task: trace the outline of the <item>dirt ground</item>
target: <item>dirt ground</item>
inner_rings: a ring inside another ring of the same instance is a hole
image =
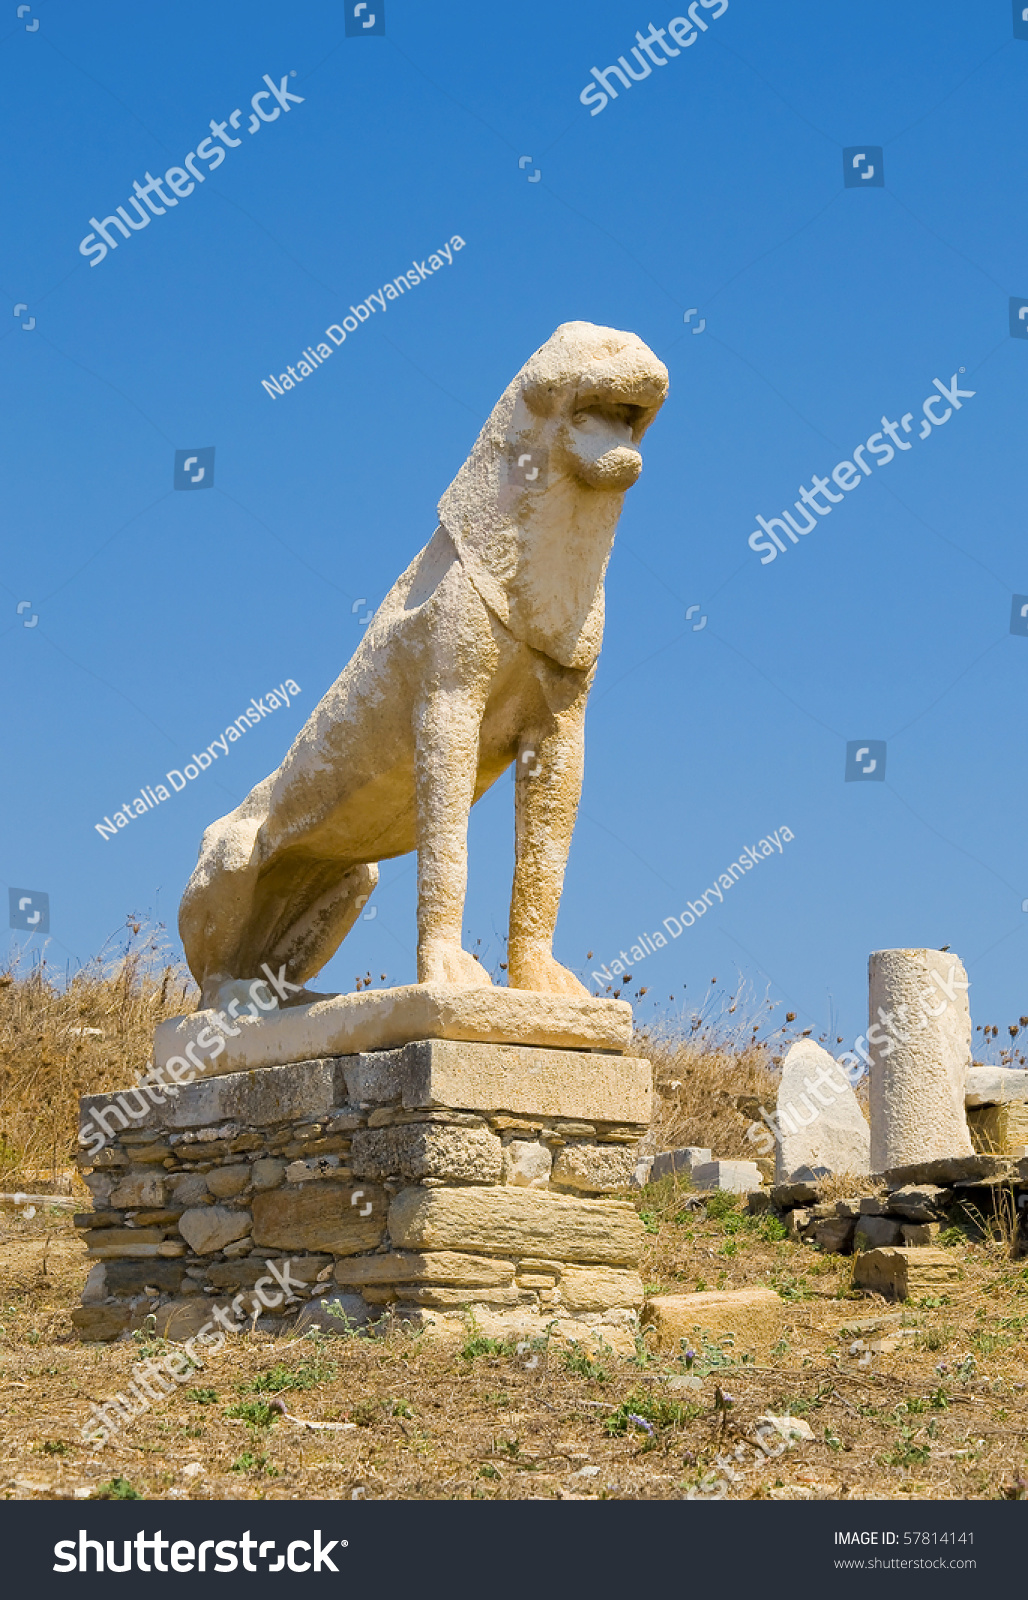
[[[6,1498],[266,1499],[270,1498],[503,1499],[542,1498],[1015,1499],[1028,1495],[1025,1350],[1028,1325],[1028,1266],[989,1240],[968,1236],[951,1245],[965,1274],[953,1296],[899,1307],[849,1290],[851,1261],[784,1239],[777,1218],[692,1208],[687,1189],[667,1179],[634,1197],[648,1230],[647,1289],[652,1293],[762,1285],[776,1288],[786,1301],[785,1328],[755,1357],[728,1342],[657,1355],[643,1338],[634,1357],[544,1343],[528,1349],[487,1340],[471,1326],[454,1338],[400,1328],[378,1337],[316,1334],[290,1341],[255,1334],[230,1337],[204,1369],[97,1450],[80,1439],[92,1400],[101,1405],[130,1382],[132,1364],[166,1348],[142,1331],[115,1345],[83,1345],[69,1319],[86,1272],[84,1251],[67,1214],[0,1212],[0,1488]],[[766,1413],[797,1418],[814,1437],[793,1438],[757,1421]],[[292,1418],[357,1425],[312,1430]]]

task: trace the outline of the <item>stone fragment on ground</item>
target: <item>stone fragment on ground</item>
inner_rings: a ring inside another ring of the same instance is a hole
[[[678,1175],[692,1178],[695,1167],[712,1161],[712,1152],[709,1148],[688,1146],[676,1148],[658,1153],[653,1159],[649,1175],[649,1182],[656,1182],[667,1175]]]
[[[706,1291],[680,1295],[662,1295],[650,1299],[644,1308],[641,1320],[644,1326],[654,1326],[656,1348],[678,1352],[682,1338],[699,1350],[704,1334],[714,1343],[730,1335],[736,1338],[736,1358],[743,1349],[768,1350],[779,1338],[784,1321],[785,1304],[774,1290],[762,1288],[747,1288],[738,1290]]]
[[[747,1194],[761,1185],[761,1173],[755,1162],[744,1160],[714,1160],[697,1164],[692,1170],[692,1181],[697,1189],[721,1191],[742,1194]]]
[[[855,1256],[853,1287],[861,1288],[892,1298],[920,1298],[948,1292],[961,1280],[962,1268],[952,1252],[940,1249],[900,1247],[876,1247]]]
[[[782,1183],[835,1173],[863,1174],[870,1170],[870,1131],[845,1071],[824,1048],[811,1039],[798,1039],[790,1046],[783,1063],[777,1101],[777,1114],[780,1136],[776,1144],[775,1182]]]
[[[881,1247],[898,1244],[901,1237],[901,1225],[899,1221],[887,1216],[863,1216],[857,1221],[853,1240],[855,1252],[871,1250]]]

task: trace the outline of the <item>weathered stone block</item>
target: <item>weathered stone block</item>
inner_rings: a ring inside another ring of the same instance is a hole
[[[466,1189],[406,1189],[396,1196],[389,1209],[388,1226],[394,1247],[420,1250],[463,1249],[490,1255],[530,1255],[555,1257],[563,1261],[632,1264],[638,1259],[646,1235],[635,1209],[627,1202],[582,1200],[509,1186],[496,1188]]]
[[[268,1263],[262,1258],[249,1256],[238,1260],[213,1263],[208,1270],[207,1278],[211,1285],[220,1288],[252,1288],[259,1280],[269,1275]],[[332,1266],[332,1258],[329,1254],[289,1257],[289,1276],[292,1281],[306,1284],[315,1283],[320,1274]]]
[[[186,1208],[194,1206],[204,1201],[209,1194],[206,1178],[201,1173],[187,1173],[170,1180],[171,1193],[175,1203]]]
[[[225,1051],[210,1065],[211,1074],[234,1074],[283,1063],[385,1051],[423,1040],[488,1041],[493,1044],[521,1044],[551,1049],[625,1051],[631,1040],[632,1014],[629,1003],[588,997],[577,998],[501,987],[461,988],[439,984],[421,984],[363,993],[331,996],[308,1005],[287,1007],[259,1018],[238,1017],[239,1035],[226,1041]],[[159,1066],[178,1056],[216,1021],[213,1011],[201,1011],[162,1022],[155,1031],[154,1060]]]
[[[922,1247],[935,1245],[941,1230],[941,1222],[927,1222],[925,1223],[903,1223],[902,1228],[902,1238],[904,1246],[911,1247]]]
[[[130,1327],[132,1320],[132,1312],[128,1306],[112,1305],[81,1305],[73,1308],[71,1314],[72,1323],[81,1340],[89,1342],[108,1342],[117,1338],[120,1333]]]
[[[406,1285],[401,1288],[383,1286],[369,1287],[363,1293],[368,1301],[384,1304],[399,1302],[406,1306],[430,1308],[442,1310],[458,1310],[466,1306],[485,1305],[493,1307],[511,1307],[523,1304],[535,1304],[535,1296],[515,1287],[449,1287],[429,1285]]]
[[[156,1244],[134,1244],[113,1246],[101,1244],[91,1245],[87,1253],[91,1259],[112,1260],[128,1258],[169,1258],[184,1255],[186,1247],[183,1243],[173,1240],[166,1240]],[[99,1239],[106,1239],[110,1235],[100,1234]]]
[[[210,1325],[212,1332],[217,1331],[217,1325],[212,1318],[213,1302],[205,1297],[173,1300],[158,1308],[155,1314],[157,1336],[172,1342],[184,1343]]]
[[[329,1154],[321,1156],[294,1160],[285,1168],[285,1180],[286,1184],[299,1184],[315,1180],[330,1179],[349,1179],[354,1175],[350,1166],[342,1166],[339,1154]]]
[[[236,1210],[213,1205],[186,1210],[179,1220],[179,1232],[197,1255],[213,1254],[251,1232],[251,1213],[245,1209]]]
[[[349,1255],[376,1248],[385,1233],[388,1198],[385,1191],[369,1184],[355,1189],[343,1184],[315,1183],[296,1188],[277,1188],[253,1196],[253,1229],[255,1243],[289,1250],[326,1251],[334,1255]]]
[[[361,1327],[366,1325],[376,1313],[359,1294],[350,1294],[334,1291],[326,1295],[309,1300],[302,1306],[292,1330],[294,1335],[298,1336],[313,1328],[329,1333],[342,1334],[348,1327]],[[334,1315],[332,1311],[344,1313],[345,1321],[339,1314]]]
[[[947,1292],[961,1279],[961,1269],[953,1254],[943,1249],[894,1247],[878,1248],[863,1252],[855,1256],[853,1286],[895,1298],[925,1297]]]
[[[184,1267],[181,1259],[157,1259],[149,1261],[109,1260],[103,1264],[108,1293],[121,1296],[129,1296],[137,1294],[147,1287],[153,1287],[164,1293],[177,1293],[184,1277]]]
[[[215,1168],[206,1175],[206,1186],[212,1194],[219,1198],[230,1198],[239,1194],[246,1188],[250,1178],[251,1167],[246,1163]]]
[[[693,1172],[693,1182],[698,1189],[717,1190],[741,1194],[746,1194],[761,1186],[762,1175],[755,1162],[744,1160],[715,1160],[695,1165]]]
[[[414,1123],[354,1132],[350,1161],[355,1176],[375,1179],[397,1174],[412,1181],[430,1177],[476,1183],[498,1183],[502,1174],[501,1139],[487,1128],[465,1128],[429,1123]]]
[[[799,1241],[805,1231],[812,1225],[813,1219],[811,1210],[797,1206],[786,1214],[786,1227],[788,1237],[795,1242]]]
[[[253,1186],[256,1192],[275,1187],[282,1182],[286,1165],[284,1161],[271,1158],[262,1158],[255,1162],[251,1170]]]
[[[563,1309],[573,1313],[600,1311],[623,1307],[637,1310],[642,1307],[644,1296],[642,1280],[637,1272],[598,1267],[565,1266],[561,1272],[556,1299]],[[524,1275],[519,1272],[518,1281],[523,1287],[541,1287],[526,1282]]]
[[[912,1163],[886,1172],[881,1176],[891,1192],[897,1192],[901,1187],[935,1185],[949,1186],[956,1183],[975,1183],[1006,1174],[1010,1171],[1010,1160],[1001,1156],[973,1154],[957,1157],[941,1158]]]
[[[777,1099],[777,1113],[781,1136],[776,1145],[775,1179],[779,1182],[845,1172],[860,1174],[870,1171],[870,1131],[844,1069],[815,1040],[797,1039],[790,1047],[784,1059]]]
[[[729,1335],[735,1335],[737,1353],[743,1349],[768,1348],[779,1339],[785,1318],[785,1304],[774,1291],[762,1287],[730,1291],[711,1291],[655,1297],[646,1303],[641,1319],[644,1325],[653,1325],[656,1330],[656,1344],[659,1349],[678,1351],[682,1338],[697,1349],[703,1334],[715,1343]]]
[[[951,1189],[931,1184],[906,1185],[891,1192],[888,1198],[888,1212],[912,1222],[926,1223],[939,1218],[952,1196]]]
[[[499,1045],[434,1039],[344,1063],[343,1070],[351,1098],[361,1104],[400,1098],[407,1109],[427,1108],[433,1105],[497,1113],[638,1125],[642,1134],[652,1115],[652,1070],[648,1061],[637,1058],[589,1051],[533,1048],[527,1045]]]
[[[1012,1101],[1028,1102],[1028,1070],[978,1065],[968,1069],[965,1086],[965,1103],[967,1107],[979,1107],[1002,1104]]]
[[[887,1216],[862,1216],[857,1224],[854,1236],[854,1251],[861,1252],[898,1244],[901,1236],[901,1226],[899,1222]]]
[[[425,1252],[393,1251],[389,1253],[352,1257],[337,1262],[334,1275],[337,1283],[358,1287],[381,1284],[432,1283],[441,1285],[510,1286],[514,1277],[514,1262],[441,1250]]]
[[[112,1207],[120,1209],[133,1209],[141,1207],[163,1207],[165,1200],[165,1182],[162,1176],[154,1172],[133,1172],[129,1171],[111,1192],[110,1203]]]
[[[629,1188],[635,1163],[634,1151],[628,1146],[585,1142],[561,1147],[554,1160],[550,1182],[558,1188],[589,1193],[609,1193]]]
[[[107,1298],[109,1292],[106,1280],[106,1263],[100,1262],[90,1268],[81,1295],[82,1304],[98,1304]]]
[[[136,1120],[139,1127],[158,1127],[171,1129],[208,1129],[229,1121],[237,1124],[230,1138],[239,1138],[243,1126],[260,1127],[275,1123],[318,1121],[337,1104],[338,1062],[332,1059],[299,1059],[286,1066],[271,1066],[260,1072],[236,1071],[227,1076],[209,1075],[180,1087],[177,1096],[162,1106],[150,1106],[144,1115]],[[103,1111],[118,1101],[116,1093],[82,1097],[80,1104],[80,1126],[90,1119],[94,1110]],[[92,1165],[104,1165],[108,1151],[101,1151]]]
[[[72,1218],[73,1225],[76,1229],[86,1231],[119,1228],[123,1225],[125,1219],[123,1213],[117,1210],[111,1210],[101,1211],[95,1210],[91,1212],[75,1213]]]
[[[506,1184],[529,1188],[548,1188],[553,1162],[553,1152],[536,1139],[524,1139],[512,1138],[503,1146],[502,1159],[502,1181]]]
[[[699,1165],[710,1163],[712,1159],[712,1151],[704,1147],[679,1147],[672,1150],[660,1152],[653,1157],[647,1181],[655,1183],[665,1176],[676,1175],[691,1178],[694,1168]]]
[[[815,1223],[813,1231],[815,1242],[822,1250],[833,1253],[848,1253],[853,1241],[855,1224],[852,1219],[841,1217],[820,1219]]]
[[[90,1248],[104,1246],[112,1248],[158,1244],[165,1238],[166,1232],[163,1228],[153,1227],[130,1228],[126,1227],[105,1227],[95,1231],[95,1239],[90,1231],[85,1234],[85,1241]]]
[[[772,1203],[777,1210],[785,1210],[798,1206],[807,1206],[817,1201],[817,1189],[815,1183],[804,1181],[798,1182],[773,1186],[771,1190]]]

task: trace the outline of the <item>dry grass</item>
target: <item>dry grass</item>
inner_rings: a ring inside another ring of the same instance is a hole
[[[754,1158],[754,1145],[744,1137],[749,1126],[759,1118],[761,1105],[773,1111],[777,1099],[778,1071],[787,1041],[783,1029],[767,1031],[771,1005],[766,999],[756,1001],[744,988],[728,996],[712,988],[701,1007],[686,1017],[649,1023],[637,1031],[632,1049],[653,1062],[655,1087],[654,1150],[693,1145],[711,1149],[715,1158]]]
[[[78,1099],[81,1094],[112,1090],[133,1083],[150,1060],[155,1023],[195,1005],[195,989],[187,972],[168,961],[158,936],[130,919],[117,953],[103,952],[64,986],[44,963],[28,976],[18,976],[10,966],[0,974],[0,1189],[67,1189],[76,1147]]]
[[[766,1285],[787,1302],[784,1336],[760,1365],[729,1346],[702,1350],[691,1370],[700,1387],[676,1392],[664,1379],[689,1375],[679,1354],[569,1358],[554,1346],[537,1352],[395,1332],[377,1339],[322,1336],[291,1344],[256,1333],[231,1339],[194,1383],[165,1398],[97,1452],[80,1440],[89,1407],[124,1389],[134,1362],[149,1353],[144,1335],[109,1346],[81,1345],[69,1322],[88,1264],[68,1217],[44,1206],[33,1219],[0,1211],[0,1490],[10,1499],[134,1493],[156,1499],[373,1498],[683,1498],[704,1482],[729,1498],[932,1499],[1024,1498],[1028,1491],[1025,1360],[1028,1337],[1028,1267],[1011,1259],[1001,1217],[966,1227],[952,1246],[964,1276],[951,1295],[900,1308],[850,1290],[851,1261],[790,1241],[775,1216],[751,1217],[728,1195],[704,1207],[681,1183],[669,1178],[633,1196],[648,1233],[643,1275],[650,1293]],[[7,1188],[45,1171],[57,1176],[71,1158],[77,1094],[129,1083],[147,1060],[154,1022],[193,1003],[185,980],[146,938],[62,991],[43,976],[0,984],[0,1109]],[[732,1000],[685,1025],[684,1037],[650,1027],[637,1042],[657,1068],[660,1144],[707,1144],[720,1155],[750,1154],[743,1137],[756,1103],[773,1104],[784,1032],[761,1034],[763,1017]],[[766,1460],[748,1444],[763,1412],[802,1414],[816,1437]],[[358,1423],[351,1431],[310,1433],[267,1409],[277,1391],[301,1418]],[[858,1355],[853,1342],[876,1337],[861,1321],[877,1320],[886,1336],[901,1317],[913,1336]],[[736,1479],[722,1478],[718,1454],[732,1457]],[[80,1027],[102,1027],[102,1040],[73,1034]]]
[[[701,1347],[690,1371],[702,1382],[684,1393],[666,1386],[667,1374],[687,1375],[684,1356],[649,1354],[569,1358],[554,1346],[538,1352],[398,1331],[381,1338],[321,1337],[292,1343],[257,1334],[234,1337],[193,1382],[160,1401],[97,1452],[79,1438],[90,1407],[125,1389],[134,1362],[155,1351],[144,1335],[109,1346],[81,1345],[68,1319],[86,1270],[84,1254],[66,1216],[0,1216],[0,1396],[2,1403],[0,1492],[13,1500],[132,1492],[150,1499],[452,1499],[682,1499],[703,1483],[732,1499],[933,1500],[1024,1498],[1028,1481],[1025,1385],[1028,1275],[1000,1246],[970,1232],[953,1250],[965,1276],[950,1298],[899,1307],[851,1294],[849,1261],[782,1238],[775,1218],[750,1218],[726,1197],[709,1214],[689,1209],[689,1193],[669,1178],[636,1197],[648,1230],[646,1274],[651,1287],[676,1292],[760,1284],[774,1286],[787,1302],[783,1337],[759,1362],[728,1343]],[[752,1448],[756,1420],[767,1411],[803,1416],[815,1437],[767,1461]],[[308,1432],[267,1409],[280,1392],[289,1411],[303,1419],[357,1422],[348,1432]],[[886,1338],[864,1367],[852,1344]],[[737,1480],[722,1479],[717,1454],[730,1458]],[[887,1337],[901,1319],[913,1332],[901,1342]]]

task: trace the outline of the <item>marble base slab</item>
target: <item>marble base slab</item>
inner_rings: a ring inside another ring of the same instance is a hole
[[[427,984],[327,997],[307,1005],[286,1007],[255,1018],[242,1014],[233,1020],[211,1009],[164,1021],[155,1030],[154,1067],[201,1071],[206,1077],[309,1060],[393,1049],[420,1040],[443,1039],[625,1054],[632,1038],[632,1010],[629,1002],[587,997],[574,998],[496,987],[469,989]]]

